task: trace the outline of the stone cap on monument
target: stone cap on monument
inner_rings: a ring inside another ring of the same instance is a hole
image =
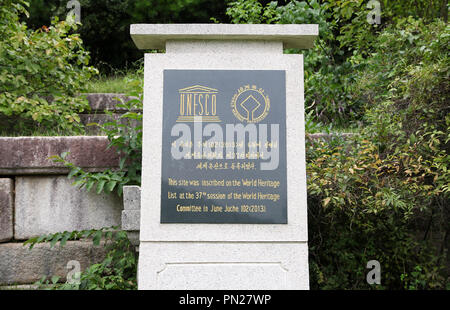
[[[282,42],[284,48],[290,48],[305,49],[312,48],[315,40],[319,33],[319,29],[317,24],[132,24],[130,27],[130,33],[134,42],[139,49],[165,49],[167,41],[188,40],[254,41],[277,42]]]

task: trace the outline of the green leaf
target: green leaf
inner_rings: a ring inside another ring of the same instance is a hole
[[[106,182],[106,180],[101,180],[99,181],[98,181],[96,193],[99,194],[102,192]]]
[[[62,238],[62,234],[61,233],[57,233],[57,235],[56,233],[51,241],[50,246],[51,248],[54,247],[55,244]]]
[[[56,163],[57,162],[64,162],[64,161],[61,157],[57,155],[54,155],[47,158],[49,159]]]
[[[69,153],[70,155],[70,152],[64,152],[63,153],[62,152],[60,156],[63,160],[64,159],[66,158]]]
[[[68,175],[68,179],[71,179],[73,177],[77,174],[78,174],[81,169],[77,167],[72,169],[71,170]]]
[[[66,231],[63,233],[63,237],[61,239],[60,243],[60,247],[63,247],[66,243],[69,238],[70,238],[71,235],[72,234]]]
[[[87,182],[83,179],[81,178],[72,183],[73,186],[79,186],[80,188]]]
[[[119,168],[122,170],[127,159],[127,157],[122,157],[119,162]]]
[[[116,181],[111,181],[107,183],[106,186],[106,190],[110,192],[112,192],[115,187],[117,183]]]
[[[86,190],[89,192],[95,183],[95,180],[91,179],[87,179],[89,180],[86,183]]]
[[[23,245],[24,246],[28,244],[30,244],[29,249],[30,251],[33,248],[36,243],[36,241],[37,237],[32,237],[34,238],[31,238],[24,242]]]
[[[100,230],[96,232],[95,233],[93,237],[93,244],[96,246],[98,246],[100,243],[102,235],[103,234],[101,230]]]
[[[55,284],[59,281],[60,277],[58,276],[52,276],[51,279],[52,284]]]
[[[38,237],[36,241],[36,243],[41,243],[46,237],[46,235],[42,235]]]

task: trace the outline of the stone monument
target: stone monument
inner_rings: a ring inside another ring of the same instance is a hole
[[[285,48],[311,48],[318,33],[318,25],[139,24],[131,25],[131,36],[138,48],[165,50],[165,53],[145,53],[143,145],[140,239],[138,281],[140,289],[309,289],[305,155],[303,57],[299,54],[282,54]]]

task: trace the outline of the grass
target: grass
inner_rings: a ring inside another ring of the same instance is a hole
[[[89,84],[86,93],[121,93],[125,94],[133,90],[133,86],[129,84],[131,80],[135,80],[143,77],[140,77],[135,74],[127,74],[129,75],[117,76],[102,76],[96,79],[91,80]]]
[[[86,92],[91,93],[120,93],[125,94],[136,88],[133,86],[133,82],[138,81],[142,81],[143,77],[143,66],[139,67],[138,64],[134,64],[134,68],[132,69],[116,70],[118,69],[111,69],[109,75],[101,74],[93,78],[88,84]]]

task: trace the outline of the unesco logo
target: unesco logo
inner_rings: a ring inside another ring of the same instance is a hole
[[[246,85],[239,88],[237,93],[233,97],[231,102],[231,106],[233,113],[237,119],[242,122],[253,123],[257,123],[261,121],[268,115],[270,107],[270,101],[269,96],[264,93],[264,89],[259,88],[255,85]]]
[[[178,90],[179,94],[179,114],[177,122],[194,122],[198,121],[205,122],[219,122],[221,121],[217,113],[217,98],[218,90],[210,87],[199,85],[189,86]]]

